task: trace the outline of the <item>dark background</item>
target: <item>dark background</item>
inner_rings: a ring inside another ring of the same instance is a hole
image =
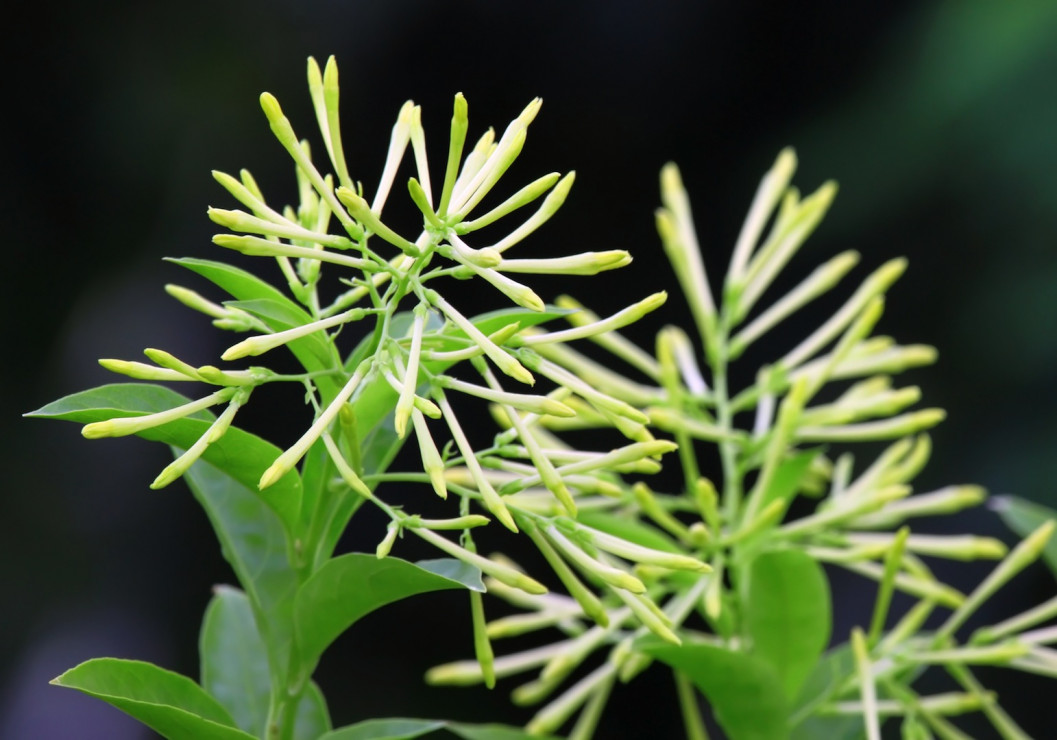
[[[231,580],[203,516],[181,483],[155,494],[146,487],[165,462],[165,450],[137,440],[83,442],[75,426],[22,420],[18,415],[66,393],[113,380],[94,363],[97,357],[135,358],[144,346],[161,346],[197,363],[211,362],[230,341],[164,296],[164,282],[196,283],[162,256],[222,257],[211,243],[205,205],[231,206],[208,171],[251,169],[274,204],[294,199],[292,165],[271,137],[256,100],[261,89],[276,93],[300,134],[314,138],[304,75],[305,56],[336,54],[341,66],[345,146],[353,176],[374,188],[396,111],[408,96],[421,104],[432,155],[444,154],[452,93],[462,91],[470,102],[471,136],[504,125],[536,94],[546,100],[509,187],[552,170],[578,170],[577,184],[562,213],[523,248],[538,254],[609,248],[631,249],[633,267],[590,280],[534,284],[545,298],[569,290],[604,312],[674,283],[653,231],[657,170],[668,159],[681,164],[712,276],[720,275],[758,179],[783,145],[795,145],[802,164],[795,181],[806,191],[833,177],[842,187],[831,214],[790,270],[797,277],[839,250],[857,248],[864,257],[849,283],[892,256],[909,256],[911,268],[892,292],[880,331],[940,348],[939,365],[912,373],[928,404],[946,407],[950,418],[934,433],[934,461],[918,481],[921,491],[964,481],[1054,504],[1057,330],[1057,4],[967,0],[884,5],[681,2],[656,3],[304,2],[134,3],[120,0],[106,4],[36,3],[5,11],[0,206],[8,255],[3,308],[6,342],[0,410],[3,482],[0,516],[0,737],[141,739],[149,734],[108,706],[45,682],[79,661],[102,654],[147,659],[194,676],[196,630],[212,584]],[[423,688],[420,676],[429,665],[469,655],[471,647],[465,599],[432,596],[388,608],[342,638],[320,672],[336,723],[393,715],[518,722],[530,716],[507,703],[510,680],[496,691]],[[667,676],[658,669],[617,694],[599,738],[678,737],[679,720]],[[1052,684],[994,671],[985,677],[1034,737],[1053,735]],[[1018,578],[980,618],[995,621],[1053,594],[1053,579],[1039,567]],[[841,641],[870,592],[841,577],[836,583]],[[685,307],[677,297],[633,336],[645,342],[664,321],[684,322]],[[980,510],[957,525],[1010,538],[987,510]],[[302,418],[274,422],[263,432],[281,445],[295,439]],[[974,565],[940,570],[966,587],[988,570]],[[262,430],[270,407],[257,397],[241,423]],[[491,293],[460,297],[467,309],[498,306]],[[987,726],[965,724],[974,737],[990,737]],[[379,531],[349,546],[370,550]]]

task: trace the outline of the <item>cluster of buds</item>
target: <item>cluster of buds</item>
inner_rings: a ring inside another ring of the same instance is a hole
[[[496,592],[527,613],[485,625],[486,634],[496,638],[552,627],[565,634],[555,643],[496,658],[491,672],[501,677],[539,669],[538,677],[513,692],[516,703],[541,702],[596,650],[609,650],[604,662],[543,707],[528,726],[535,732],[553,732],[582,708],[570,738],[589,739],[615,680],[628,681],[650,661],[635,645],[646,629],[675,642],[684,620],[697,614],[720,644],[734,651],[748,650],[736,605],[752,559],[763,552],[793,549],[878,582],[878,604],[869,633],[857,632],[852,640],[858,667],[842,689],[846,693],[872,685],[878,665],[892,703],[942,729],[943,715],[980,709],[999,724],[1008,720],[963,672],[955,676],[967,693],[951,697],[920,698],[902,683],[907,665],[997,663],[1053,674],[1054,659],[1045,644],[1057,640],[1052,627],[1021,635],[1014,648],[1006,637],[1054,616],[1053,602],[976,636],[977,646],[957,646],[954,631],[995,590],[1038,555],[1053,527],[1041,529],[1006,557],[989,580],[968,597],[937,579],[922,558],[1002,559],[1007,548],[995,538],[911,533],[908,522],[918,517],[953,513],[982,502],[987,494],[976,486],[954,486],[912,496],[912,481],[928,460],[932,446],[926,431],[945,417],[940,409],[909,410],[921,397],[917,387],[893,388],[891,375],[935,361],[935,351],[926,345],[901,346],[889,337],[871,335],[884,308],[884,294],[907,267],[904,259],[891,260],[869,275],[835,313],[776,360],[760,369],[753,384],[736,391],[730,387],[729,365],[784,320],[834,288],[860,259],[855,252],[843,252],[817,268],[786,294],[759,311],[758,302],[825,215],[837,189],[829,182],[804,199],[790,184],[797,163],[792,150],[784,150],[762,181],[734,250],[719,301],[714,297],[695,236],[689,201],[674,164],[661,172],[662,208],[657,211],[657,229],[689,306],[698,344],[680,327],[660,330],[653,353],[642,349],[612,328],[592,331],[607,322],[571,298],[560,299],[573,336],[580,332],[618,361],[606,365],[534,331],[521,332],[517,341],[539,355],[526,365],[577,394],[564,402],[574,413],[496,414],[508,434],[533,435],[542,449],[563,450],[563,432],[612,426],[643,444],[668,435],[677,443],[684,476],[682,490],[667,494],[611,477],[607,489],[582,502],[578,526],[558,523],[529,532],[550,562],[562,557],[577,565],[584,555],[571,549],[585,540],[602,552],[599,527],[668,553],[669,561],[636,559],[635,574],[657,607],[652,623],[627,595],[635,592],[624,576],[593,566],[595,584],[623,587],[597,603],[582,596],[581,583],[566,584],[574,599],[526,598],[505,588]],[[479,665],[463,662],[436,667],[427,677],[437,683],[468,683],[490,679]],[[884,637],[882,631],[894,589],[918,598],[918,604]],[[720,490],[703,473],[695,447],[717,446],[723,470]],[[850,443],[880,441],[892,443],[858,474]],[[952,610],[944,628],[923,647],[917,632],[935,607]],[[862,713],[862,704],[834,697],[817,711]],[[818,501],[812,512],[790,519],[790,505],[799,495]],[[499,462],[493,474],[495,481],[515,480],[521,469]],[[711,566],[688,573],[671,564],[678,558]],[[816,401],[825,386],[843,382],[843,390]],[[568,471],[582,458],[569,452]],[[542,513],[551,506],[534,493]]]
[[[508,257],[509,251],[546,222],[565,201],[575,174],[547,173],[482,214],[481,204],[520,153],[541,101],[533,100],[499,137],[489,128],[466,155],[467,102],[455,96],[446,166],[438,190],[429,170],[420,108],[409,101],[400,111],[378,186],[371,197],[350,176],[339,131],[337,66],[331,58],[323,71],[309,59],[308,85],[332,173],[322,173],[273,96],[263,93],[260,104],[275,136],[296,164],[300,203],[280,210],[270,207],[255,179],[244,169],[238,177],[215,171],[214,178],[245,210],[209,208],[208,217],[231,231],[213,237],[217,246],[275,260],[292,298],[236,267],[193,260],[181,261],[235,298],[219,304],[181,285],[166,288],[179,302],[212,318],[218,328],[251,334],[225,349],[220,360],[232,362],[286,348],[302,363],[305,373],[285,376],[262,367],[235,370],[195,367],[159,350],[146,350],[152,364],[104,359],[107,369],[141,380],[206,382],[221,387],[198,400],[158,413],[88,424],[85,437],[132,434],[226,404],[214,423],[152,485],[160,488],[177,479],[223,435],[256,386],[273,382],[301,382],[315,417],[300,437],[261,471],[258,487],[265,490],[298,469],[315,449],[329,457],[335,485],[380,507],[391,519],[375,553],[385,558],[406,531],[481,570],[496,587],[548,603],[573,603],[608,636],[632,623],[677,643],[674,627],[685,615],[657,605],[651,585],[665,571],[702,574],[711,568],[699,558],[644,544],[581,522],[580,512],[609,505],[623,490],[620,473],[652,473],[676,443],[653,438],[641,407],[562,361],[567,343],[609,335],[662,306],[666,293],[653,294],[610,316],[577,320],[572,328],[546,330],[542,324],[578,310],[570,304],[550,308],[519,276],[533,274],[590,275],[628,265],[628,252],[612,250],[541,259]],[[511,563],[476,554],[471,531],[494,518],[509,530],[528,532],[571,597],[545,596],[546,587]],[[377,490],[382,482],[426,482],[442,500],[455,493],[460,513],[450,519],[426,519],[385,503]],[[597,420],[622,432],[628,443],[598,452],[570,446],[544,430],[547,419]],[[445,296],[444,279],[484,279],[514,307],[470,318]],[[452,393],[488,402],[505,428],[489,447],[474,447],[453,407]],[[405,236],[387,224],[382,213],[409,149],[415,173],[407,182],[408,195],[422,215],[421,231]],[[410,433],[416,438],[422,468],[411,472],[389,472],[388,463]],[[481,670],[490,677],[490,638],[478,595],[472,603]],[[534,211],[499,238],[474,244],[475,232],[534,205]],[[344,289],[328,304],[320,300],[324,264],[340,271]],[[336,335],[351,326],[366,327],[350,355],[337,351]],[[369,448],[381,439],[390,446],[382,455]],[[443,534],[459,531],[458,543]]]

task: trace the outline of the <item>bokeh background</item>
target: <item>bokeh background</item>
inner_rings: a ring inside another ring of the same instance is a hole
[[[0,738],[137,740],[150,734],[104,704],[47,685],[47,680],[83,659],[104,654],[147,659],[194,676],[197,625],[213,584],[231,580],[204,518],[181,483],[157,494],[146,490],[166,451],[139,440],[85,442],[74,425],[22,420],[19,415],[61,395],[111,380],[95,363],[97,356],[135,358],[145,346],[161,346],[198,363],[213,360],[229,339],[166,298],[164,282],[194,283],[162,256],[218,257],[204,206],[230,203],[208,172],[249,167],[275,203],[294,198],[292,167],[271,136],[255,99],[262,89],[275,93],[301,133],[313,128],[303,72],[306,56],[336,54],[341,66],[345,142],[354,176],[369,185],[377,179],[395,112],[408,96],[422,105],[434,156],[444,152],[452,93],[462,91],[470,102],[471,133],[502,126],[537,94],[546,102],[511,178],[526,180],[552,170],[579,172],[565,210],[524,247],[544,253],[601,248],[632,249],[634,267],[590,281],[541,287],[544,297],[570,290],[603,312],[674,283],[653,232],[657,170],[668,159],[681,164],[712,273],[725,263],[758,179],[782,146],[795,145],[802,163],[795,181],[808,190],[833,177],[842,188],[829,218],[804,250],[798,275],[843,248],[863,253],[857,277],[894,255],[909,256],[911,268],[893,291],[880,329],[904,341],[938,346],[940,364],[912,373],[928,404],[946,407],[950,418],[934,433],[934,461],[919,480],[921,491],[963,481],[1057,505],[1057,392],[1057,4],[960,0],[885,3],[556,2],[279,1],[148,3],[114,0],[108,3],[24,3],[5,11],[0,158],[0,216],[9,260],[2,295],[5,345],[0,398]],[[507,702],[508,689],[425,689],[420,675],[430,665],[468,655],[471,648],[465,600],[431,596],[372,616],[341,639],[319,674],[337,723],[394,715],[519,722],[530,716]],[[678,738],[677,708],[665,672],[655,671],[619,694],[600,738]],[[1034,738],[1057,735],[1052,683],[991,671],[986,677]],[[283,444],[301,424],[296,398],[251,405],[242,422]],[[1053,593],[1053,577],[1036,567],[1009,586],[982,617],[1002,618]],[[842,640],[868,590],[837,578]],[[1012,540],[991,513],[980,509],[957,525]],[[685,318],[685,305],[675,298],[636,337]],[[987,565],[943,569],[963,585],[981,577]],[[378,529],[349,545],[369,550],[381,534]],[[973,737],[989,737],[987,727],[968,723]],[[492,298],[466,294],[466,306]]]

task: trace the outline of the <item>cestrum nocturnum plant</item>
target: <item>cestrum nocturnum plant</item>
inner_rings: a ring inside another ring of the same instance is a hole
[[[366,428],[356,400],[372,398],[382,389],[397,396],[391,429],[400,440],[412,431],[418,442],[423,469],[437,495],[446,498],[450,490],[477,501],[507,528],[517,532],[516,520],[481,465],[446,395],[454,391],[494,402],[511,411],[572,417],[575,412],[560,399],[581,392],[585,402],[640,423],[643,414],[550,366],[532,347],[564,343],[631,323],[664,303],[664,293],[654,294],[608,318],[577,329],[521,336],[528,327],[556,316],[520,276],[528,274],[590,275],[627,265],[632,259],[626,251],[615,250],[541,259],[508,257],[507,252],[547,221],[563,203],[573,183],[574,173],[541,176],[483,214],[479,206],[519,155],[542,102],[534,99],[497,139],[490,128],[463,158],[468,128],[467,103],[460,94],[455,99],[446,169],[439,193],[433,191],[420,108],[409,101],[400,110],[379,184],[368,202],[362,184],[351,180],[343,152],[338,115],[338,71],[333,57],[322,72],[313,58],[309,60],[308,77],[312,100],[333,174],[322,175],[272,94],[261,94],[261,106],[277,139],[297,164],[300,204],[280,211],[268,206],[252,175],[243,169],[239,178],[217,171],[213,177],[247,210],[209,208],[209,218],[234,232],[215,235],[214,244],[249,255],[275,258],[296,304],[273,296],[217,304],[187,288],[170,284],[166,290],[179,301],[210,316],[219,328],[253,333],[225,350],[220,359],[232,362],[287,346],[303,363],[307,374],[287,377],[258,366],[238,370],[192,366],[158,349],[145,350],[152,364],[105,359],[100,362],[110,370],[139,379],[202,382],[219,388],[195,401],[156,414],[92,422],[82,429],[88,439],[135,434],[225,403],[224,410],[198,440],[157,476],[151,487],[162,488],[178,478],[227,430],[256,387],[277,381],[304,382],[316,415],[310,427],[262,473],[257,486],[263,491],[284,478],[318,444],[325,449],[337,471],[352,490],[386,509],[397,526],[424,530],[482,524],[484,518],[465,516],[442,527],[429,527],[384,504],[371,490],[384,478],[384,463],[369,471],[355,453]],[[469,319],[432,284],[444,278],[485,280],[522,310]],[[528,466],[535,472],[507,476],[508,487],[528,487],[537,476],[569,515],[576,514],[576,504],[558,464],[529,435],[518,434]],[[409,147],[417,174],[407,181],[408,195],[423,217],[422,232],[409,239],[384,224],[382,213]],[[472,234],[542,199],[538,206],[503,237],[483,246],[471,246]],[[348,288],[328,305],[321,305],[319,288],[323,264],[344,268],[340,279]],[[341,358],[330,339],[351,324],[365,324],[367,336],[349,357]],[[227,289],[237,270],[194,260],[177,260]],[[657,456],[671,445],[653,440],[618,451],[630,463]],[[426,418],[444,421],[457,454],[442,456]],[[459,379],[446,371],[464,360],[478,373],[478,383]],[[535,392],[536,377],[529,367],[558,386],[549,393]],[[578,474],[605,466],[587,463],[575,468]],[[467,471],[467,478],[449,473],[452,469]]]
[[[552,348],[623,327],[664,304],[666,293],[653,294],[606,318],[555,331],[534,328],[569,311],[550,307],[523,281],[531,274],[591,275],[627,265],[632,257],[621,249],[550,258],[518,258],[514,249],[559,210],[573,183],[575,173],[543,175],[487,210],[482,206],[521,151],[542,102],[534,99],[498,138],[491,128],[467,148],[468,106],[461,94],[455,98],[443,178],[431,177],[419,107],[408,101],[399,112],[379,182],[372,195],[350,176],[341,140],[337,65],[332,57],[323,70],[310,58],[307,83],[332,173],[323,174],[271,93],[259,98],[272,132],[296,164],[300,203],[279,210],[269,205],[251,174],[214,172],[215,179],[243,208],[209,208],[209,219],[231,231],[214,236],[216,246],[276,261],[289,295],[236,266],[198,259],[174,259],[232,296],[220,304],[186,287],[171,284],[165,289],[181,303],[212,318],[217,328],[251,334],[224,351],[219,365],[194,366],[161,349],[145,349],[148,362],[102,359],[105,368],[137,380],[202,383],[212,390],[192,401],[157,386],[121,387],[121,392],[137,394],[137,402],[94,412],[82,432],[87,439],[139,435],[172,443],[179,453],[150,486],[161,489],[189,472],[197,461],[226,458],[249,437],[232,423],[258,387],[277,382],[303,383],[315,417],[299,439],[257,472],[249,462],[240,472],[284,524],[290,559],[306,575],[326,562],[350,517],[364,500],[382,508],[391,521],[375,552],[383,559],[403,533],[409,530],[444,552],[527,596],[548,591],[539,581],[509,564],[477,555],[469,530],[496,519],[509,530],[527,529],[545,551],[561,579],[592,617],[605,624],[608,615],[565,562],[601,577],[643,622],[666,634],[665,619],[630,569],[610,562],[610,556],[694,571],[709,569],[697,559],[653,550],[605,533],[562,529],[577,516],[579,495],[612,492],[616,470],[648,473],[659,469],[658,458],[676,446],[647,432],[645,413],[594,387],[546,358]],[[601,451],[546,447],[529,428],[537,417],[576,417],[575,403],[608,420],[630,438],[623,447]],[[427,519],[386,503],[376,489],[386,480],[427,482],[441,499],[453,493],[461,503],[451,519]],[[511,426],[490,448],[474,450],[448,396],[458,393],[493,403]],[[423,218],[420,232],[406,237],[386,224],[384,210],[409,149],[415,173],[407,182],[408,196]],[[485,281],[515,306],[475,317],[462,314],[443,279]],[[233,368],[224,363],[259,357],[285,347],[301,362],[303,374],[281,374],[261,365]],[[415,436],[422,464],[418,473],[386,471],[406,437]],[[481,664],[491,680],[479,593],[471,594]],[[333,269],[344,288],[329,304],[322,299],[321,282]],[[343,356],[335,339],[352,327],[362,327],[360,344]],[[477,231],[512,222],[502,236],[479,244]],[[308,501],[304,480],[330,480]],[[554,509],[540,507],[540,493],[554,499]],[[460,531],[459,543],[438,532]],[[437,442],[438,426],[451,444]],[[53,406],[37,415],[60,415]],[[487,516],[471,511],[474,501]]]
[[[579,713],[569,738],[590,738],[615,683],[630,681],[657,658],[671,664],[689,738],[707,737],[692,687],[701,688],[730,737],[878,737],[882,720],[902,715],[905,737],[964,737],[946,718],[981,710],[1004,738],[1026,737],[970,672],[971,664],[996,664],[1057,676],[1052,650],[1015,640],[1015,634],[1054,616],[1053,602],[973,635],[974,646],[956,641],[956,631],[998,587],[1038,557],[1054,527],[1046,523],[1008,554],[1002,542],[988,537],[912,533],[913,519],[954,513],[986,499],[980,487],[957,485],[911,496],[911,483],[930,457],[929,429],[945,417],[940,409],[908,410],[921,398],[918,387],[894,388],[890,376],[935,361],[935,349],[871,334],[883,311],[885,293],[904,271],[906,260],[896,258],[874,270],[822,324],[792,345],[785,353],[761,368],[747,388],[732,389],[730,367],[755,342],[809,303],[834,289],[860,258],[846,251],[825,262],[761,310],[761,299],[824,216],[837,190],[831,181],[804,198],[791,183],[797,159],[787,148],[763,178],[735,246],[719,300],[714,297],[694,231],[690,204],[675,164],[663,168],[657,230],[693,317],[692,335],[673,325],[659,331],[653,353],[643,350],[613,330],[589,337],[615,361],[602,363],[565,344],[539,346],[541,361],[640,411],[652,430],[677,442],[683,485],[674,492],[656,492],[645,482],[612,481],[616,490],[581,503],[582,516],[530,532],[552,565],[566,555],[573,538],[622,556],[604,543],[617,532],[630,541],[712,566],[710,575],[691,574],[659,561],[630,558],[652,604],[660,606],[647,616],[622,590],[609,591],[597,615],[555,596],[527,598],[497,583],[491,590],[525,612],[488,623],[485,631],[495,639],[553,628],[565,634],[547,645],[496,657],[493,670],[499,676],[538,672],[511,694],[516,704],[536,704],[551,696],[599,650],[606,658],[545,705],[527,726],[531,732],[553,732]],[[878,582],[872,619],[829,655],[831,610],[825,564]],[[576,415],[498,415],[512,430],[525,425],[547,448],[560,449],[564,432],[627,424],[628,414],[617,421],[580,397],[568,401]],[[968,597],[935,577],[923,557],[961,560],[1006,558]],[[946,667],[959,691],[919,697],[911,686],[925,667]],[[472,684],[483,679],[478,663],[460,662],[435,667],[427,677],[435,683]],[[596,326],[599,317],[568,296],[559,301],[573,327]],[[890,443],[867,465],[860,469],[849,446],[859,442]],[[917,603],[885,632],[894,591],[910,595]],[[739,709],[730,682],[743,680],[754,700]],[[920,632],[927,618],[939,609],[949,613],[935,633]],[[709,464],[723,476],[720,486],[700,472]],[[799,497],[817,502],[814,507],[793,506]],[[555,506],[540,499],[541,512]]]
[[[408,101],[398,115],[379,182],[371,194],[349,175],[340,133],[337,65],[331,57],[324,70],[309,59],[308,86],[331,172],[324,175],[271,94],[260,102],[274,135],[296,164],[299,204],[275,210],[249,173],[213,175],[242,208],[209,208],[209,218],[229,230],[212,239],[219,247],[275,260],[285,290],[230,264],[200,259],[174,259],[230,297],[218,303],[184,286],[167,285],[169,294],[226,330],[250,335],[226,348],[217,365],[195,366],[161,349],[144,350],[149,362],[103,359],[103,367],[141,382],[112,384],[69,396],[30,414],[81,422],[85,438],[136,435],[170,445],[176,457],[150,485],[160,489],[183,477],[209,517],[241,588],[217,587],[202,624],[200,684],[144,662],[90,660],[54,680],[108,700],[170,738],[309,740],[416,737],[440,728],[470,740],[546,735],[570,724],[570,740],[593,738],[615,685],[631,681],[657,660],[671,667],[688,739],[707,740],[698,694],[708,699],[715,720],[731,738],[879,737],[883,720],[898,716],[905,737],[965,738],[951,717],[981,711],[1003,739],[1027,737],[971,672],[986,663],[1057,677],[1057,629],[1037,626],[1057,616],[1057,599],[966,636],[959,634],[982,604],[1039,555],[1056,526],[1050,519],[1010,551],[992,538],[911,531],[917,519],[956,512],[986,499],[978,486],[955,486],[913,495],[912,483],[931,455],[927,430],[944,418],[939,409],[912,410],[920,390],[893,386],[892,375],[935,361],[935,350],[874,335],[887,291],[906,268],[901,258],[878,267],[808,335],[791,340],[776,327],[839,285],[860,259],[850,250],[827,260],[776,300],[764,301],[830,206],[837,188],[830,182],[804,198],[792,184],[796,156],[784,150],[759,185],[717,296],[705,270],[686,193],[674,164],[663,168],[657,228],[689,309],[691,327],[665,326],[647,351],[619,333],[666,302],[662,291],[603,318],[567,295],[548,306],[525,282],[531,274],[593,275],[631,262],[623,249],[535,259],[516,249],[559,209],[575,175],[547,174],[487,207],[522,148],[541,101],[532,101],[498,138],[489,128],[467,152],[467,102],[456,95],[442,179],[431,177],[420,109]],[[365,614],[396,600],[447,588],[469,592],[475,659],[436,666],[426,676],[431,683],[494,685],[499,678],[533,672],[512,694],[517,704],[542,705],[523,731],[434,720],[375,720],[332,731],[325,700],[311,677],[326,647]],[[235,425],[235,417],[259,387],[280,381],[303,385],[313,421],[285,451]],[[832,606],[825,567],[845,569],[878,583],[871,620],[831,647]],[[551,572],[539,580],[502,555],[478,555],[472,531],[494,520],[530,539]],[[975,590],[965,595],[933,575],[928,558],[1001,560]],[[389,520],[368,553],[334,553],[350,520],[364,502],[379,508]],[[429,518],[388,502],[387,484],[416,483],[457,508],[444,518]],[[409,150],[413,171],[406,188],[422,226],[404,235],[384,211]],[[477,316],[464,315],[452,287],[467,279],[495,290],[514,305]],[[471,439],[451,400],[456,394],[484,402],[499,427],[490,443]],[[749,376],[730,369],[767,334],[786,350]],[[408,531],[451,557],[411,563],[390,554]],[[494,656],[493,641],[548,630],[560,636],[535,648]],[[947,670],[953,691],[923,697],[913,683],[933,665]],[[293,375],[244,361],[286,348],[301,366]],[[647,484],[666,453],[678,461],[682,480]],[[414,435],[421,466],[390,471],[398,451]],[[512,604],[516,611],[488,622],[482,595],[486,590]],[[620,444],[607,450],[583,449],[581,430],[603,430]],[[860,441],[887,444],[864,466],[851,450]],[[193,400],[157,382],[206,385]],[[914,604],[898,616],[891,607],[896,590]]]

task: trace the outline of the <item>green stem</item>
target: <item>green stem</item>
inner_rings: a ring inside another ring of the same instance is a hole
[[[673,671],[679,702],[685,728],[687,740],[710,740],[701,715],[693,685],[682,671]]]

